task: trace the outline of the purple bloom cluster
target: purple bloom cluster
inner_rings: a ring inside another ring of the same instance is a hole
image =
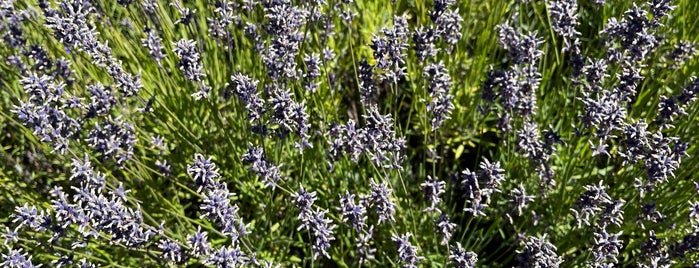
[[[313,203],[316,201],[316,192],[308,192],[301,186],[299,191],[292,195],[294,205],[296,206],[299,211],[298,219],[301,221],[301,225],[299,226],[298,230],[306,229],[314,238],[312,247],[314,260],[321,254],[328,258],[330,258],[328,251],[331,241],[335,240],[334,233],[333,231],[337,226],[332,224],[332,220],[325,217],[326,212],[318,208],[314,210],[312,208]]]
[[[229,191],[225,183],[220,181],[219,170],[210,158],[206,158],[200,154],[195,154],[193,163],[187,166],[187,172],[194,181],[196,186],[198,186],[197,192],[203,193],[204,199],[200,207],[201,215],[202,218],[207,218],[215,223],[221,230],[221,232],[227,235],[232,239],[234,243],[241,237],[247,234],[246,227],[238,215],[238,205],[231,205],[230,198],[234,194]]]
[[[353,228],[359,230],[363,230],[366,226],[366,222],[367,218],[366,213],[366,207],[361,203],[355,203],[355,194],[350,194],[348,190],[344,195],[339,195],[340,201],[340,205],[339,210],[341,214],[341,218],[343,222],[347,223]]]
[[[340,160],[341,156],[348,154],[353,162],[358,162],[360,155],[364,154],[378,167],[401,169],[401,164],[403,160],[401,153],[405,146],[405,140],[401,138],[395,138],[396,134],[393,128],[393,120],[390,114],[382,115],[378,112],[378,108],[372,105],[368,107],[367,113],[364,117],[366,121],[365,126],[361,128],[357,128],[356,123],[350,119],[346,125],[341,125],[333,124],[329,129],[328,134],[330,169],[334,167],[333,163]]]
[[[304,37],[300,30],[306,23],[309,13],[306,9],[292,5],[291,0],[283,0],[279,1],[263,1],[264,13],[267,20],[263,27],[269,35],[271,39],[266,49],[260,52],[264,63],[267,68],[268,74],[273,80],[284,79],[290,79],[295,80],[299,78],[299,72],[295,57],[299,56],[301,43]]]
[[[438,235],[442,238],[440,242],[441,245],[448,245],[449,241],[450,241],[453,234],[456,229],[456,224],[450,221],[450,219],[447,214],[441,214],[435,221],[435,228]]]
[[[152,231],[153,228],[143,223],[143,217],[140,209],[132,209],[125,206],[126,196],[131,190],[125,190],[121,184],[117,188],[107,189],[104,175],[93,170],[89,160],[74,160],[70,179],[75,186],[70,187],[74,193],[71,197],[58,186],[50,191],[52,197],[50,210],[37,209],[34,205],[25,204],[20,207],[16,207],[15,212],[10,216],[17,225],[13,232],[8,228],[6,244],[17,240],[19,230],[27,228],[36,233],[46,232],[52,234],[47,243],[61,246],[66,242],[70,242],[70,249],[87,247],[89,242],[98,238],[107,238],[112,243],[121,245],[127,248],[138,248],[143,247],[149,243],[156,233]],[[10,255],[4,255],[6,259],[3,265],[7,267],[39,267],[31,265],[30,258],[18,251],[10,249]],[[73,255],[60,252],[57,260],[51,263],[59,267],[73,263]],[[93,267],[82,259],[80,267]],[[73,228],[77,228],[77,232],[72,232]]]
[[[451,112],[454,108],[452,101],[454,97],[453,95],[449,94],[452,84],[451,78],[446,68],[442,62],[435,64],[428,64],[423,71],[423,77],[427,78],[429,85],[427,89],[429,94],[430,100],[427,104],[427,110],[431,117],[430,121],[431,121],[432,130],[434,131],[442,125],[444,121],[450,119]]]
[[[684,88],[680,94],[672,96],[661,96],[658,106],[658,115],[654,122],[662,129],[669,128],[675,128],[671,123],[679,116],[687,115],[686,109],[687,109],[689,105],[695,102],[697,98],[697,93],[699,93],[699,78],[693,77],[688,85]]]
[[[116,85],[125,96],[129,96],[136,95],[142,87],[140,75],[133,75],[125,71],[119,60],[112,55],[111,48],[105,43],[100,42],[97,38],[98,33],[89,21],[89,15],[93,12],[94,8],[88,1],[64,0],[59,3],[60,10],[54,10],[47,6],[43,8],[46,15],[46,24],[48,28],[52,29],[56,38],[62,42],[68,47],[84,51],[92,58],[92,63],[98,66],[106,68],[107,72],[113,79]]]
[[[448,51],[451,51],[456,44],[462,39],[462,25],[463,19],[458,12],[458,8],[454,10],[450,9],[454,2],[450,0],[437,0],[435,3],[434,8],[430,13],[430,17],[435,25],[434,31],[449,47]]]
[[[534,33],[525,34],[506,24],[497,26],[499,41],[503,48],[509,52],[510,60],[514,65],[507,69],[490,71],[483,86],[482,93],[482,99],[488,103],[498,102],[504,110],[504,114],[499,114],[499,129],[505,134],[512,130],[512,120],[516,115],[529,122],[536,109],[536,93],[541,81],[541,75],[538,70],[538,62],[543,53],[539,47],[544,41]]]
[[[381,31],[381,36],[375,34],[372,38],[372,43],[370,46],[373,51],[373,55],[376,62],[376,67],[382,71],[379,75],[382,81],[388,81],[392,83],[396,83],[406,75],[405,59],[408,46],[409,29],[408,28],[407,15],[394,16],[393,21],[393,28],[384,27]]]
[[[671,64],[670,68],[675,69],[677,68],[697,54],[697,44],[687,41],[681,41],[675,45],[673,50],[670,55]]]
[[[6,2],[0,5],[0,35],[5,44],[12,48],[20,48],[26,45],[26,39],[21,24],[29,16],[25,10],[16,10],[12,1]]]
[[[158,243],[158,248],[161,250],[161,254],[160,258],[169,262],[176,264],[181,264],[185,263],[189,258],[184,249],[176,242],[165,239],[161,239]]]
[[[263,180],[266,187],[272,187],[273,191],[275,189],[282,177],[279,170],[282,165],[276,166],[274,165],[265,158],[263,149],[260,147],[250,145],[246,153],[242,157],[242,161],[244,164],[251,165],[249,169],[257,174],[257,176]]]
[[[468,206],[463,209],[474,216],[484,216],[486,215],[484,211],[490,202],[493,194],[500,191],[499,186],[504,180],[504,170],[500,168],[500,163],[498,162],[491,163],[489,160],[485,159],[479,166],[479,170],[478,174],[472,172],[468,169],[463,170],[458,176],[457,179],[461,186],[462,191],[464,191],[464,196],[468,198],[467,202]]]
[[[624,199],[616,200],[612,199],[607,193],[607,188],[601,180],[598,185],[587,185],[582,187],[586,190],[576,202],[576,208],[571,210],[578,222],[579,228],[583,223],[588,226],[594,225],[594,237],[592,251],[594,258],[591,265],[596,267],[613,265],[618,262],[617,257],[623,241],[619,240],[621,232],[610,234],[608,230],[612,224],[620,228],[623,221],[623,212],[622,208],[625,203]],[[593,217],[597,217],[596,223],[591,222]]]
[[[369,64],[365,59],[359,62],[358,73],[359,84],[360,98],[363,103],[376,103],[377,95],[377,89],[374,83],[373,74],[374,66]]]
[[[276,89],[271,92],[271,96],[269,100],[270,108],[272,112],[271,116],[272,122],[280,126],[280,134],[283,136],[293,133],[299,137],[300,141],[295,143],[295,147],[302,153],[304,149],[313,147],[309,140],[310,136],[308,132],[310,128],[309,116],[306,111],[306,107],[305,103],[298,103],[292,99],[293,95],[289,90],[284,90]]]
[[[375,258],[376,248],[372,247],[371,243],[371,239],[373,235],[373,226],[369,226],[368,230],[361,230],[355,239],[357,249],[357,253],[360,265],[367,261]]]
[[[461,243],[457,242],[457,246],[450,250],[449,261],[453,265],[458,268],[475,268],[478,260],[477,255],[473,252],[467,251],[462,247]]]
[[[520,130],[517,130],[517,145],[519,152],[529,159],[531,163],[535,166],[535,170],[540,178],[540,187],[543,192],[547,188],[555,187],[556,183],[554,179],[554,172],[549,163],[550,157],[554,154],[555,150],[554,144],[562,142],[554,130],[550,129],[543,131],[544,137],[540,137],[538,125],[533,122],[525,122]]]
[[[210,244],[208,241],[208,232],[201,232],[201,227],[198,227],[198,230],[192,235],[188,235],[186,240],[186,244],[188,248],[188,254],[196,257],[201,258],[209,255],[212,249]]]
[[[519,251],[518,250],[517,260],[519,263],[518,267],[523,268],[537,268],[541,267],[556,268],[560,266],[563,262],[562,258],[558,256],[556,252],[557,248],[547,240],[546,235],[539,237],[528,236],[524,242],[524,249]]]
[[[440,195],[445,192],[445,182],[441,181],[437,178],[433,178],[428,175],[426,181],[420,185],[422,189],[424,195],[424,199],[431,203],[424,211],[432,211],[441,212],[437,207],[441,200]]]
[[[90,131],[86,140],[95,152],[99,153],[102,158],[107,159],[116,159],[117,164],[122,164],[126,161],[130,160],[133,156],[133,148],[137,141],[135,134],[135,130],[133,125],[123,121],[119,118],[111,119],[111,118],[106,121],[95,125],[95,127]]]
[[[22,253],[23,249],[12,249],[6,254],[2,254],[2,259],[5,259],[0,263],[3,267],[14,268],[37,268],[42,266],[41,264],[35,265],[31,262],[32,256],[28,256],[27,252],[23,252]]]
[[[430,58],[435,57],[439,50],[435,44],[436,39],[436,34],[434,30],[430,27],[421,26],[415,30],[412,37],[412,39],[414,44],[413,47],[419,60],[423,62]]]
[[[551,25],[553,31],[563,37],[564,44],[563,47],[564,51],[571,51],[574,53],[579,53],[579,42],[578,38],[581,34],[575,28],[580,24],[577,20],[577,13],[578,5],[576,0],[554,0],[548,2],[548,10],[551,17],[552,24]]]
[[[320,84],[320,83],[313,81],[320,76],[320,68],[322,64],[320,58],[320,56],[316,53],[312,53],[314,54],[304,56],[304,61],[306,68],[306,72],[304,75],[304,88],[311,92],[316,92]]]
[[[462,36],[461,32],[463,19],[459,14],[457,9],[453,10],[449,9],[456,3],[452,0],[438,0],[434,2],[433,9],[429,11],[430,18],[434,25],[426,26],[421,25],[413,32],[412,39],[414,44],[413,47],[420,61],[424,62],[426,59],[435,57],[440,49],[435,45],[438,39],[443,41],[448,46],[446,51],[451,52]]]
[[[12,112],[16,114],[20,122],[28,128],[33,129],[34,135],[38,136],[41,141],[51,143],[56,151],[62,154],[66,152],[69,146],[69,141],[81,130],[81,124],[78,119],[71,117],[68,112],[70,107],[68,105],[69,99],[64,96],[65,88],[65,84],[61,82],[55,83],[52,78],[46,75],[38,75],[33,73],[29,73],[20,80],[20,84],[29,97],[26,101],[20,101],[19,105],[13,107]]]
[[[534,201],[534,196],[527,195],[526,190],[521,183],[518,187],[514,188],[510,191],[510,198],[509,202],[513,211],[515,216],[521,216],[523,211],[528,205],[530,203]],[[511,217],[508,213],[507,217],[511,220]]]
[[[86,117],[90,118],[102,115],[109,115],[112,108],[117,105],[117,99],[112,90],[111,87],[102,85],[102,84],[98,82],[95,84],[87,86],[87,90],[90,94],[90,103],[87,104],[87,113]]]
[[[418,267],[419,262],[425,258],[417,255],[418,248],[412,245],[410,241],[411,234],[412,233],[408,232],[400,236],[393,233],[392,238],[393,242],[396,243],[396,247],[398,252],[399,258],[399,262],[401,263],[401,267],[406,268],[414,268]]]
[[[169,4],[174,7],[178,13],[179,14],[179,18],[175,21],[175,24],[178,24],[189,25],[190,23],[193,19],[194,14],[197,10],[192,10],[184,6],[183,5],[180,1],[181,0],[175,0]]]
[[[611,62],[616,62],[627,56],[627,60],[638,62],[642,60],[660,45],[660,40],[654,33],[655,28],[661,25],[659,21],[666,15],[671,8],[668,1],[663,0],[655,1],[650,6],[652,17],[649,16],[649,12],[635,5],[630,9],[625,12],[622,19],[610,18],[601,33],[608,37],[605,41],[606,45],[609,49],[607,60]]]
[[[576,202],[575,209],[570,208],[578,222],[578,227],[582,226],[583,223],[589,227],[593,224],[591,221],[593,217],[598,217],[598,221],[594,225],[605,229],[612,224],[620,227],[623,220],[623,211],[620,209],[625,202],[623,199],[619,200],[613,200],[606,192],[607,188],[601,180],[598,185],[593,184],[583,186],[585,191]]]
[[[164,48],[162,44],[162,40],[154,29],[149,28],[145,28],[144,31],[146,33],[146,37],[141,40],[143,46],[148,49],[150,57],[157,62],[160,67],[161,65],[161,61],[167,56],[163,52]]]
[[[218,1],[215,3],[216,7],[214,10],[214,18],[207,18],[208,28],[208,32],[210,35],[218,40],[224,40],[228,41],[231,36],[229,28],[233,23],[240,23],[240,18],[237,14],[238,4],[237,2],[231,2],[225,0],[221,1]]]
[[[250,122],[258,121],[265,112],[264,99],[260,98],[257,88],[259,81],[249,77],[241,73],[238,73],[231,76],[233,92],[238,98],[238,99],[244,103],[248,114],[248,118]]]
[[[393,202],[390,197],[392,190],[383,182],[379,184],[375,182],[373,178],[372,178],[370,183],[371,187],[371,194],[368,196],[369,206],[375,210],[379,217],[378,224],[387,221],[391,222],[395,220],[394,215],[397,206]]]
[[[205,75],[202,69],[200,55],[197,49],[197,42],[193,40],[180,39],[176,42],[173,42],[173,51],[179,60],[178,64],[178,68],[182,71],[185,78],[186,79],[200,84],[200,91],[191,94],[198,100],[207,97],[209,91],[210,91],[209,87],[204,84],[203,78]]]

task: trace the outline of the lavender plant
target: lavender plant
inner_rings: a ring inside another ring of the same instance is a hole
[[[698,133],[697,114],[699,28],[691,26],[699,5],[690,0],[578,1],[574,0],[512,1],[225,0],[211,2],[170,0],[118,1],[49,0],[27,1],[0,0],[0,243],[0,267],[583,267],[694,267],[699,261],[699,182],[696,178]]]

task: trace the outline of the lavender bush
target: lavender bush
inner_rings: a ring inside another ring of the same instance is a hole
[[[178,0],[49,0],[27,1],[0,0],[0,267],[632,267],[695,267],[699,260],[699,179],[697,175],[699,64],[697,58],[699,2],[687,0],[610,1],[550,0],[475,1],[259,0],[184,1]]]

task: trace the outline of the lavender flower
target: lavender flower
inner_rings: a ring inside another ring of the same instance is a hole
[[[5,44],[6,44],[11,48],[22,48],[26,43],[26,39],[21,23],[29,16],[25,10],[18,10],[14,8],[13,2],[7,2],[2,4],[0,12],[0,23],[1,37]]]
[[[125,96],[132,96],[137,94],[142,87],[140,78],[140,74],[133,75],[125,71],[122,66],[120,61],[113,56],[111,52],[111,48],[105,43],[100,42],[97,38],[98,33],[88,20],[89,16],[95,9],[88,2],[72,0],[64,0],[59,4],[60,10],[49,10],[48,5],[42,7],[47,16],[46,19],[46,26],[53,30],[54,35],[69,48],[75,48],[86,52],[92,58],[92,63],[100,67],[106,68],[107,72],[113,79],[116,85]]]
[[[436,231],[442,239],[440,242],[441,245],[448,245],[449,241],[450,241],[453,234],[456,229],[456,224],[450,221],[450,218],[445,214],[441,214],[435,222],[435,227]]]
[[[206,264],[224,268],[233,267],[237,267],[246,264],[248,259],[244,252],[237,246],[232,247],[230,246],[225,246],[211,252],[207,257],[205,262]]]
[[[189,259],[184,250],[180,245],[173,241],[169,241],[162,238],[159,242],[158,247],[161,250],[161,254],[160,258],[168,262],[176,264],[183,264]]]
[[[115,96],[110,87],[105,87],[99,82],[95,84],[87,86],[87,89],[90,94],[90,102],[87,107],[88,111],[87,117],[90,118],[100,115],[108,115],[113,107],[117,105],[117,100]]]
[[[458,13],[458,9],[454,10],[447,10],[437,17],[432,19],[436,26],[435,32],[445,43],[449,45],[449,51],[453,50],[453,46],[457,44],[462,37],[462,25],[463,19]]]
[[[392,190],[384,183],[377,184],[372,177],[371,182],[371,194],[369,195],[369,199],[370,207],[374,208],[376,212],[379,216],[378,223],[380,224],[385,221],[394,221],[394,214],[396,206],[390,198]]]
[[[593,246],[591,250],[593,254],[594,258],[594,262],[598,264],[613,264],[618,263],[617,257],[622,246],[622,241],[618,239],[622,232],[619,232],[615,234],[609,234],[605,228],[595,228],[597,229],[594,235],[594,241]]]
[[[16,250],[14,249],[9,249],[9,253],[5,254],[3,252],[2,257],[3,261],[0,263],[3,267],[14,268],[34,268],[41,267],[41,264],[35,265],[31,262],[32,256],[28,256],[28,253],[23,253],[21,248]]]
[[[42,210],[38,210],[35,206],[29,206],[26,202],[23,206],[15,208],[15,212],[10,216],[15,219],[11,221],[18,224],[17,228],[21,228],[24,226],[28,227],[28,228],[37,232],[41,232],[46,230],[46,225],[47,221],[50,221],[50,216],[46,215],[46,212]]]
[[[217,189],[209,190],[204,196],[200,209],[202,218],[207,218],[216,224],[221,230],[221,232],[229,236],[235,241],[240,237],[246,235],[245,227],[238,215],[239,206],[230,204],[230,197],[234,195],[228,191],[224,184],[221,184]]]
[[[577,20],[577,12],[578,6],[576,0],[553,0],[548,3],[548,9],[551,17],[552,25],[552,30],[559,35],[563,37],[564,42],[563,51],[570,51],[577,53],[579,43],[578,38],[581,34],[575,28],[580,24]]]
[[[33,130],[35,135],[43,142],[51,143],[56,151],[62,154],[68,149],[70,139],[74,138],[76,134],[80,131],[81,125],[77,119],[73,118],[66,113],[64,92],[66,86],[61,82],[57,83],[53,82],[49,76],[30,73],[20,79],[20,84],[29,98],[25,101],[20,101],[19,105],[13,107],[11,110],[18,118],[20,123]]]
[[[563,262],[556,252],[556,247],[548,241],[546,235],[539,237],[530,236],[526,237],[525,245],[523,250],[518,250],[517,260],[519,263],[518,267],[526,268],[545,267],[557,268]]]
[[[197,231],[192,235],[187,236],[186,244],[189,249],[188,254],[192,256],[199,257],[208,256],[212,249],[210,244],[208,240],[207,232],[202,232],[200,227],[198,227]]]
[[[94,128],[90,131],[86,140],[95,152],[99,153],[102,158],[107,159],[116,159],[117,164],[122,164],[133,157],[133,148],[137,141],[134,126],[121,120],[121,118],[111,119],[100,124],[96,124]]]
[[[505,24],[497,25],[499,42],[505,50],[509,51],[513,61],[515,64],[526,63],[533,63],[540,58],[543,53],[539,48],[539,45],[543,44],[543,40],[534,33],[524,34],[510,26]]]
[[[675,127],[671,123],[678,117],[687,114],[686,110],[688,106],[696,101],[696,96],[699,91],[699,79],[692,77],[690,83],[686,85],[680,94],[671,96],[660,96],[660,101],[658,105],[658,114],[654,122],[658,124],[661,129],[671,128]]]
[[[451,78],[448,73],[444,65],[441,61],[437,64],[430,64],[426,66],[423,71],[423,77],[427,78],[429,82],[428,92],[431,100],[427,104],[427,110],[430,115],[431,113],[431,122],[432,130],[435,131],[442,125],[444,121],[450,119],[451,112],[454,108],[452,101],[454,97],[449,94],[452,84]]]
[[[362,203],[355,204],[355,195],[348,192],[350,191],[346,191],[344,195],[339,195],[340,201],[340,206],[338,209],[341,214],[341,219],[346,223],[350,224],[351,227],[360,230],[364,229],[366,225],[366,209]]]
[[[669,56],[672,62],[671,68],[676,69],[682,64],[690,59],[697,54],[697,44],[687,41],[681,41],[675,45],[673,50]]]
[[[407,40],[409,29],[408,31],[407,14],[400,16],[394,16],[393,22],[394,22],[393,28],[383,28],[381,31],[384,36],[374,35],[372,38],[372,43],[370,46],[373,51],[373,54],[376,61],[376,67],[384,72],[380,76],[382,80],[396,83],[406,75],[405,60],[405,52],[408,47]]]
[[[314,238],[312,249],[313,249],[313,258],[315,259],[321,254],[330,259],[329,253],[326,251],[330,246],[331,241],[335,240],[333,230],[336,226],[332,224],[332,220],[324,218],[326,212],[319,209],[312,210],[312,206],[316,199],[316,192],[308,192],[300,185],[300,190],[292,195],[294,205],[299,209],[299,214],[298,219],[302,222],[298,229],[299,230],[305,229],[309,231]]]
[[[217,181],[220,176],[219,174],[219,170],[216,165],[216,164],[211,161],[211,157],[206,158],[200,154],[195,154],[193,163],[187,165],[187,172],[190,177],[195,181],[195,185],[199,187],[197,191],[201,193],[202,189],[208,190],[213,190],[216,186]]]
[[[512,189],[510,193],[510,199],[509,201],[511,206],[516,213],[514,214],[518,216],[522,215],[522,210],[528,206],[528,204],[534,201],[534,196],[527,195],[526,190],[521,183],[517,188]]]
[[[176,11],[178,12],[180,17],[175,21],[175,24],[180,24],[189,25],[190,23],[193,19],[194,14],[197,10],[191,10],[188,8],[183,6],[183,4],[178,0],[174,0],[170,5],[175,7]]]
[[[359,82],[359,87],[360,95],[362,103],[375,103],[377,98],[377,89],[374,83],[373,76],[373,72],[374,66],[370,65],[366,60],[362,60],[359,64],[358,74]]]
[[[468,207],[464,207],[464,211],[468,212],[475,216],[485,216],[483,210],[488,205],[483,203],[483,194],[481,193],[480,186],[478,180],[477,175],[469,170],[470,169],[466,169],[460,173],[457,178],[460,184],[465,196],[468,198],[467,202],[469,206]]]
[[[434,44],[436,40],[436,35],[433,28],[421,26],[415,30],[412,37],[414,45],[414,49],[417,55],[419,60],[423,62],[429,58],[435,57],[439,50]]]
[[[14,230],[9,228],[10,227],[5,227],[5,232],[1,234],[5,239],[6,240],[2,243],[6,246],[11,243],[19,241],[19,235],[17,229],[18,231],[19,227],[15,228]]]
[[[478,260],[475,253],[471,251],[467,251],[463,249],[461,243],[457,242],[456,248],[451,249],[449,256],[449,262],[458,268],[475,268]]]
[[[163,176],[168,177],[169,177],[171,173],[171,166],[172,165],[168,164],[167,160],[162,160],[158,159],[157,161],[156,159],[155,165],[159,173],[160,172]]]
[[[110,197],[105,196],[100,189],[96,189],[82,184],[81,187],[72,187],[76,192],[74,199],[77,208],[85,214],[78,218],[79,228],[85,237],[97,237],[99,232],[105,233],[111,237],[112,242],[121,244],[129,248],[141,247],[148,242],[155,234],[147,225],[143,224],[143,217],[140,209],[132,209],[125,206],[122,199],[116,194],[110,194]],[[91,227],[88,229],[84,228],[87,226]]]
[[[313,81],[319,77],[320,77],[320,67],[321,63],[319,54],[314,53],[313,54],[304,56],[304,62],[306,66],[306,73],[304,74],[305,84],[305,89],[311,92],[315,92],[318,88],[319,84]]]
[[[244,104],[248,114],[248,118],[250,122],[258,121],[266,111],[264,105],[265,103],[263,99],[259,97],[257,90],[258,80],[253,79],[241,73],[238,73],[231,76],[232,84],[234,90],[233,92]]]
[[[200,61],[200,55],[197,49],[197,42],[193,40],[180,39],[172,44],[173,48],[173,52],[175,53],[179,60],[178,67],[183,73],[185,78],[192,81],[197,82],[201,82],[203,77],[206,75],[203,72],[202,67]]]
[[[230,33],[229,28],[231,24],[240,20],[240,18],[236,15],[235,11],[237,3],[234,2],[232,3],[224,0],[216,3],[216,7],[214,10],[214,14],[215,14],[213,18],[207,18],[207,22],[209,27],[208,31],[211,36],[219,40],[224,40],[224,38],[230,38]],[[228,47],[226,44],[226,48]]]
[[[372,241],[373,229],[373,225],[366,230],[361,230],[355,239],[357,250],[358,261],[360,265],[364,263],[369,260],[375,259],[376,248],[372,247],[371,242]]]
[[[606,193],[606,187],[601,180],[598,185],[593,184],[583,186],[585,191],[576,202],[576,209],[571,209],[575,218],[578,222],[578,229],[583,223],[589,227],[591,224],[591,218],[602,211],[602,205],[612,202],[612,198]]]
[[[401,267],[408,268],[413,268],[418,267],[419,262],[425,258],[417,255],[417,247],[412,245],[410,242],[411,233],[408,232],[403,235],[399,235],[393,234],[391,238],[396,245],[399,257],[399,262],[402,264]]]
[[[187,172],[195,182],[198,187],[197,192],[202,193],[203,189],[203,201],[200,208],[202,218],[207,218],[220,228],[221,233],[228,235],[234,241],[247,234],[246,227],[238,215],[238,206],[230,203],[230,197],[234,195],[228,189],[225,183],[219,182],[219,170],[213,162],[211,162],[211,157],[207,158],[200,154],[195,154],[193,164],[187,166]]]
[[[316,200],[316,192],[307,192],[301,184],[299,191],[291,195],[293,199],[292,201],[298,210],[299,209],[300,213],[298,218],[302,221],[302,225],[307,223],[308,215],[310,213],[312,206]]]
[[[325,219],[325,211],[321,211],[320,209],[316,209],[311,215],[310,227],[306,227],[313,235],[314,239],[312,248],[313,250],[313,258],[316,259],[319,255],[323,255],[327,258],[331,258],[327,250],[329,249],[331,241],[335,240],[334,234],[333,230],[336,226],[332,224],[332,219]]]
[[[424,211],[432,211],[441,212],[437,207],[441,200],[439,195],[445,192],[445,182],[439,180],[428,175],[426,181],[420,185],[422,188],[425,200],[431,203]]]
[[[271,118],[274,123],[280,126],[280,133],[283,137],[289,133],[294,133],[300,138],[300,142],[295,142],[295,147],[302,153],[304,149],[313,147],[309,140],[310,138],[308,132],[310,128],[310,124],[306,110],[305,103],[298,103],[292,100],[292,95],[289,90],[273,90],[269,100],[272,112]]]
[[[385,167],[397,169],[401,169],[400,165],[403,159],[400,154],[405,147],[405,140],[395,137],[395,132],[393,128],[393,118],[389,115],[381,115],[376,106],[371,106],[367,109],[367,113],[364,117],[366,121],[366,125],[361,131],[358,138],[361,140],[361,151],[367,155],[374,163],[375,165]]]
[[[165,54],[162,52],[164,49],[162,45],[162,39],[157,35],[156,31],[147,27],[143,30],[146,34],[146,38],[141,39],[142,45],[149,50],[149,56],[156,61],[159,66],[161,66],[161,60],[165,58]]]
[[[156,14],[155,13],[155,12],[158,6],[158,4],[156,0],[142,0],[141,4],[142,4],[144,11],[150,15]]]
[[[261,147],[253,146],[251,145],[246,153],[242,157],[242,163],[251,165],[250,170],[256,173],[258,177],[262,179],[265,183],[265,187],[272,187],[273,191],[275,189],[282,177],[279,170],[282,165],[275,166],[264,157],[264,153]]]
[[[297,64],[295,60],[300,51],[300,43],[303,41],[304,35],[298,31],[305,25],[305,21],[309,15],[307,10],[293,6],[291,1],[273,1],[265,3],[264,12],[267,22],[264,28],[272,37],[267,47],[266,51],[261,51],[261,57],[264,63],[267,68],[268,74],[273,80],[284,79],[297,79],[298,75]]]

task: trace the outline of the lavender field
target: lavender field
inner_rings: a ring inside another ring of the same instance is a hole
[[[699,0],[227,0],[0,0],[0,267],[538,267],[699,267],[699,77]]]

